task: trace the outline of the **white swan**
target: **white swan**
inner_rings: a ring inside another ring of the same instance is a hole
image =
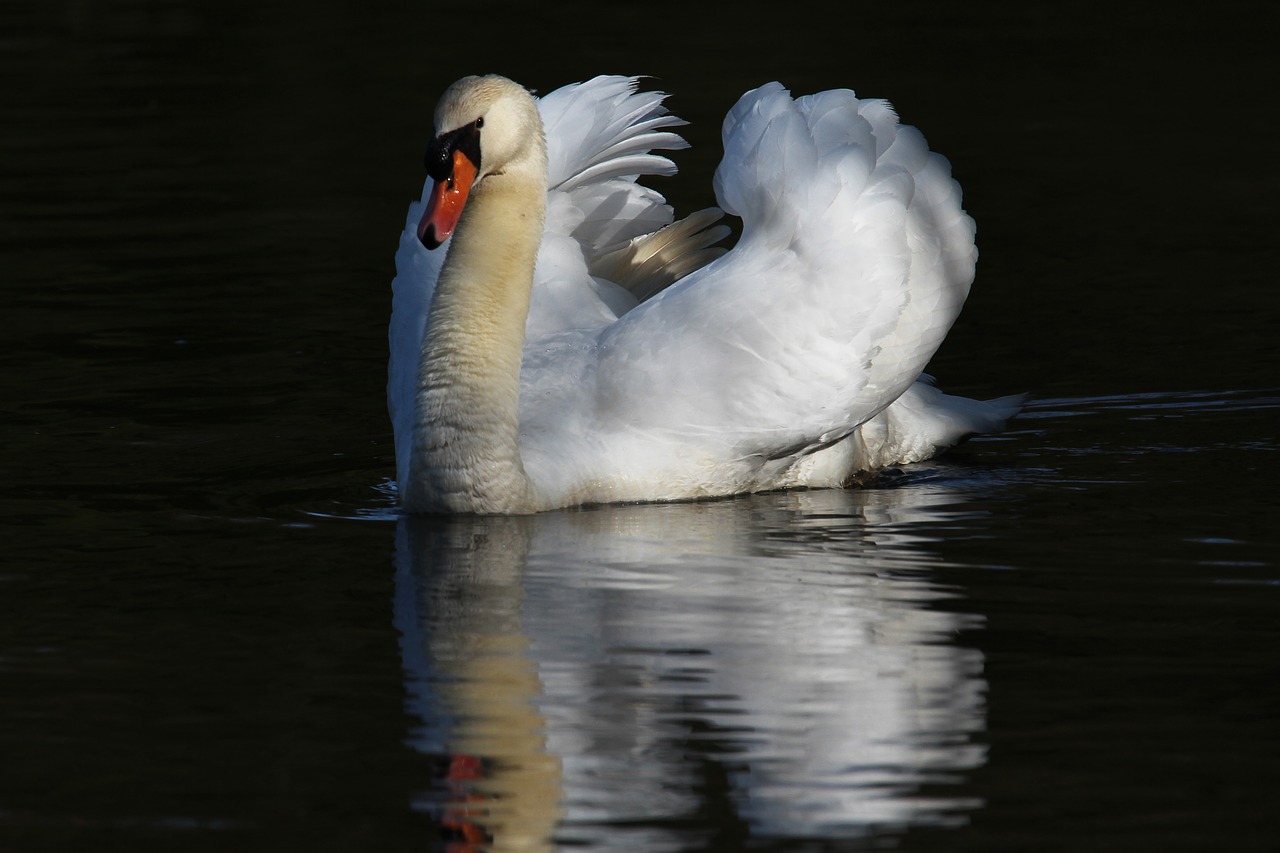
[[[999,430],[1021,403],[1015,396],[984,402],[943,395],[920,373],[957,316],[974,275],[974,229],[944,157],[931,153],[919,131],[899,124],[889,104],[840,89],[793,100],[779,83],[744,94],[723,123],[725,155],[714,179],[719,206],[742,218],[742,237],[727,254],[709,247],[728,232],[708,210],[675,224],[662,195],[635,182],[643,174],[674,174],[674,164],[651,151],[684,147],[659,93],[638,92],[635,78],[600,77],[536,99],[510,79],[466,77],[448,88],[437,107],[422,202],[412,205],[396,259],[388,391],[402,507],[411,512],[521,513],[586,503],[678,500],[793,487],[839,487],[859,471],[923,459],[973,433]]]

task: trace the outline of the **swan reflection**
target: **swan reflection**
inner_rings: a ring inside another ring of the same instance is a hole
[[[495,849],[552,849],[559,843],[611,849],[676,850],[715,830],[756,837],[852,836],[887,827],[958,820],[977,803],[946,795],[985,755],[972,736],[985,726],[983,660],[977,650],[953,644],[956,633],[977,620],[936,606],[956,593],[936,579],[940,561],[913,521],[939,518],[947,492],[916,487],[892,490],[806,492],[697,504],[631,506],[513,518],[403,519],[398,529],[396,619],[402,640],[411,709],[420,720],[411,744],[448,765],[443,779],[420,803],[461,839]]]

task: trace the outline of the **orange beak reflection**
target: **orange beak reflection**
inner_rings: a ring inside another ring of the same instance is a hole
[[[463,152],[459,150],[452,153],[452,172],[445,181],[436,181],[429,196],[427,206],[418,227],[419,240],[429,249],[435,249],[448,239],[456,227],[471,188],[477,174],[477,168]]]

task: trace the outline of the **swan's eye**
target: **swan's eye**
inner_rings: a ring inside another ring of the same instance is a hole
[[[481,129],[484,124],[484,118],[480,117],[475,120],[474,125],[475,129]]]

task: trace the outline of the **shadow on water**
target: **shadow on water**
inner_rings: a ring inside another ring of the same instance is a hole
[[[958,593],[933,575],[941,562],[928,540],[912,534],[912,521],[942,515],[953,496],[946,488],[916,488],[859,492],[814,492],[695,504],[607,508],[523,518],[403,519],[397,529],[396,615],[413,710],[420,720],[411,743],[448,767],[441,785],[422,793],[418,803],[447,828],[493,838],[494,849],[552,849],[553,841],[596,849],[678,850],[728,834],[742,839],[855,837],[886,828],[953,823],[978,804],[954,791],[966,772],[983,763],[984,693],[983,656],[956,637],[982,620],[937,607]]]

